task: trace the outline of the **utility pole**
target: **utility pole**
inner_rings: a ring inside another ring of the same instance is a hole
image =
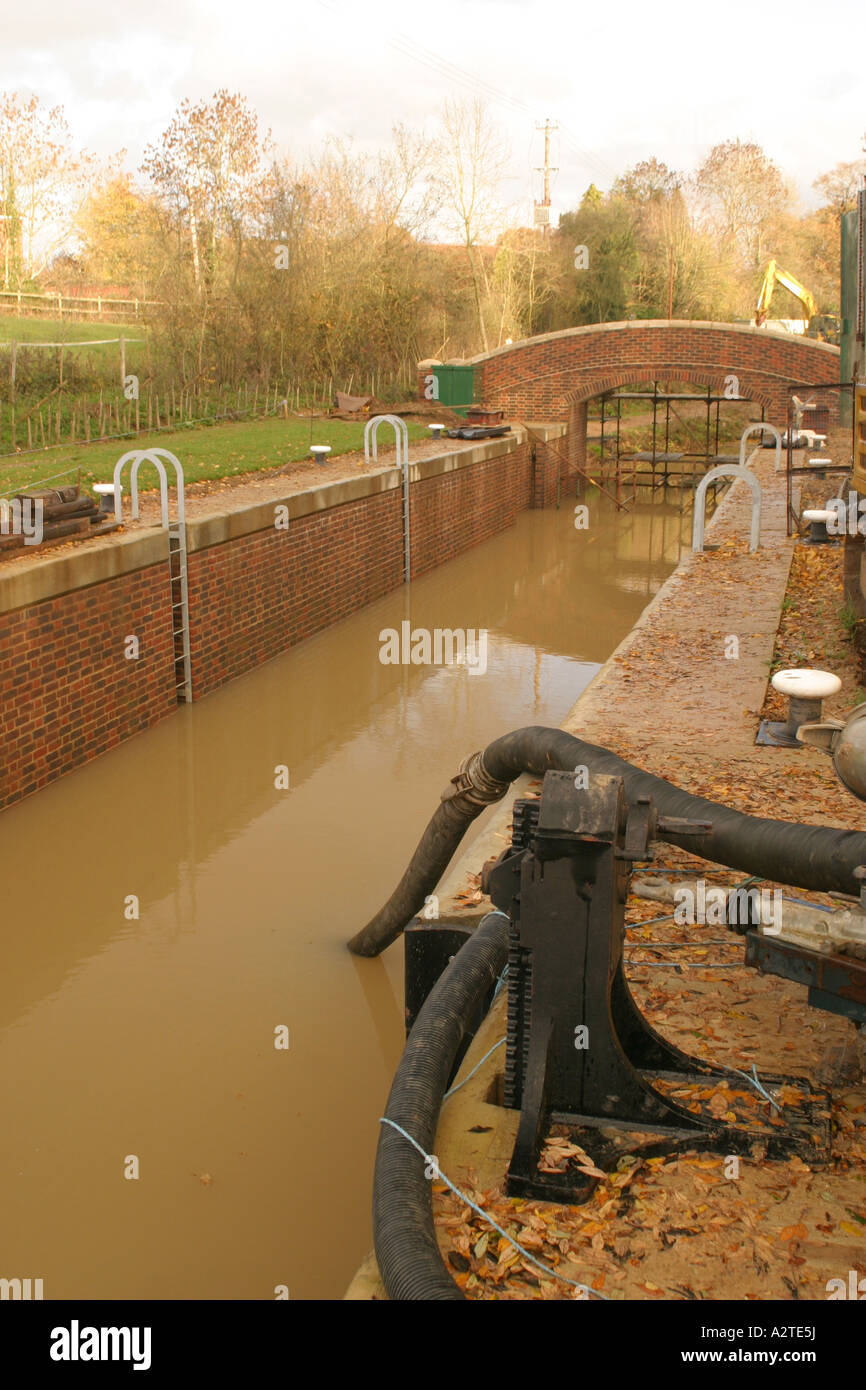
[[[543,172],[543,198],[541,202],[535,202],[535,225],[541,227],[544,235],[548,235],[550,230],[550,173],[559,171],[555,168],[551,168],[550,161],[550,134],[558,128],[558,123],[553,123],[547,118],[542,126],[536,124],[536,130],[544,132],[544,166],[536,166],[536,172]]]

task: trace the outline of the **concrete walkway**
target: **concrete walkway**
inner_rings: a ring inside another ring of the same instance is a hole
[[[758,551],[747,553],[752,494],[747,483],[736,480],[707,527],[707,547],[702,554],[687,554],[564,721],[566,730],[618,750],[624,740],[638,751],[663,741],[679,751],[705,750],[708,736],[720,755],[754,753],[755,713],[762,707],[793,550],[793,538],[786,537],[784,472],[774,473],[772,451],[761,450],[751,467],[762,487],[761,539]]]

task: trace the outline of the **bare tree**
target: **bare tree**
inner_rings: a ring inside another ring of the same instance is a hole
[[[725,248],[737,250],[750,270],[758,266],[765,255],[767,241],[774,221],[787,210],[792,200],[790,190],[781,172],[756,143],[736,140],[715,145],[694,175],[692,186],[700,208]]]
[[[494,299],[498,301],[498,331],[497,346],[501,346],[506,336],[520,338],[529,336],[538,331],[545,307],[555,294],[555,278],[557,270],[551,251],[551,239],[544,236],[539,229],[513,226],[500,237],[492,267],[491,283]]]
[[[458,237],[465,248],[470,269],[479,330],[485,353],[490,349],[484,310],[490,287],[482,246],[490,243],[502,218],[497,187],[508,165],[509,151],[501,136],[489,119],[484,103],[477,99],[445,102],[441,118],[443,130],[432,152],[446,225]]]
[[[377,217],[388,230],[398,226],[416,236],[423,236],[429,229],[432,220],[439,209],[439,193],[433,177],[430,142],[422,132],[414,132],[399,124],[393,128],[391,148],[379,153],[373,175],[373,198]]]

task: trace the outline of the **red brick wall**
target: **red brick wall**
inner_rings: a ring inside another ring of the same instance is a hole
[[[0,615],[0,725],[4,754],[0,767],[0,807],[8,806],[150,726],[177,709],[167,561]],[[401,585],[403,577],[402,489],[394,489],[290,521],[287,532],[273,528],[189,554],[190,646],[195,700]],[[511,453],[413,483],[409,503],[414,577],[424,573],[510,526],[518,513],[533,504],[533,471],[528,443]],[[137,661],[124,657],[124,638],[135,634],[141,649]]]
[[[0,731],[4,748],[0,767],[0,807],[8,806],[148,727],[177,709],[170,623],[168,566],[165,562],[0,615]],[[133,634],[139,638],[139,658],[124,657],[124,638]]]
[[[199,698],[401,585],[403,572],[402,489],[397,489],[290,521],[287,531],[261,531],[189,554],[190,642],[194,700]],[[506,528],[531,502],[531,465],[527,443],[513,453],[413,483],[410,492],[410,530],[413,578],[421,575]]]
[[[291,520],[287,530],[268,529],[188,555],[191,665],[195,700],[395,588],[402,579],[401,493],[392,491]]]
[[[690,381],[723,389],[728,375],[738,376],[740,396],[766,406],[770,421],[784,427],[787,386],[839,380],[840,358],[809,339],[782,338],[759,332],[685,322],[657,323],[632,321],[627,324],[607,325],[533,339],[475,361],[476,397],[489,407],[504,410],[509,420],[568,420],[571,406],[615,387],[649,379]]]
[[[535,439],[533,451],[534,457],[532,499],[532,508],[537,509],[549,508],[556,504],[560,475],[563,463],[556,449],[549,442]],[[554,441],[561,446],[564,441]]]
[[[517,514],[533,505],[532,470],[529,444],[524,443],[514,453],[421,481],[410,488],[410,534],[413,578],[419,576],[494,535],[513,523]]]

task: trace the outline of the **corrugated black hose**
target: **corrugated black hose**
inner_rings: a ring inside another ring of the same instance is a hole
[[[457,1051],[480,1006],[491,992],[506,963],[508,946],[508,919],[492,912],[454,957],[427,998],[412,1029],[394,1079],[385,1113],[386,1118],[399,1125],[432,1157],[439,1113]],[[432,1212],[431,1179],[425,1175],[425,1159],[391,1125],[381,1125],[374,1176],[373,1213],[374,1241],[378,1266],[389,1297],[394,1300],[463,1300],[463,1296],[448,1274],[437,1245]]]
[[[568,771],[584,765],[591,773],[621,776],[629,804],[649,794],[660,816],[712,821],[713,829],[705,834],[683,836],[669,831],[663,838],[712,862],[745,871],[768,880],[816,891],[835,891],[859,896],[859,885],[852,871],[866,861],[866,834],[750,816],[685,791],[638,768],[609,751],[554,728],[536,726],[520,729],[501,737],[465,761],[427,827],[406,872],[388,902],[348,944],[353,954],[376,956],[398,936],[437,885],[470,823],[486,806],[505,796],[512,781],[524,772],[540,775],[551,769]]]

